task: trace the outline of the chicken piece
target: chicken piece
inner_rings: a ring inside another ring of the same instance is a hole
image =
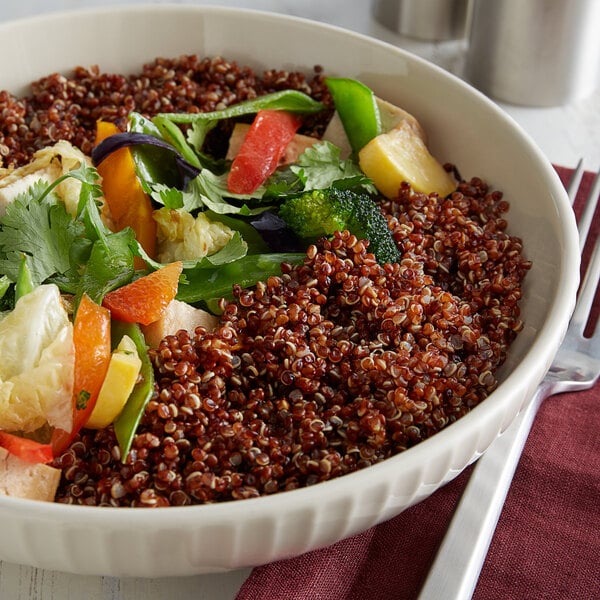
[[[41,180],[46,184],[50,184],[62,174],[58,163],[52,163],[46,165],[42,168],[28,172],[20,171],[31,165],[26,165],[12,172],[8,175],[0,179],[0,216],[4,216],[6,212],[7,206],[15,200],[19,194],[26,192],[30,186]]]
[[[286,148],[280,161],[280,165],[290,164],[296,162],[299,156],[308,148],[320,141],[316,138],[299,134],[295,134],[291,141]],[[230,138],[228,150],[226,158],[232,160],[236,156],[247,133],[250,128],[250,124],[236,123]]]
[[[7,205],[13,201],[19,194],[24,192],[39,179],[48,185],[64,174],[76,168],[83,162],[91,164],[90,159],[67,141],[61,140],[54,145],[40,150],[35,153],[32,162],[14,170],[0,169],[0,216],[4,215]],[[81,182],[73,178],[69,178],[57,185],[56,192],[64,202],[68,212],[72,215],[76,214]]]
[[[427,140],[426,134],[423,128],[419,122],[414,116],[403,109],[377,97],[376,99],[380,114],[382,132],[386,132],[397,127],[400,123],[405,122],[409,125],[416,135],[426,144]]]
[[[45,501],[54,501],[61,475],[61,471],[51,466],[39,463],[31,464],[11,454],[5,449],[0,447],[0,496],[8,496]]]
[[[147,343],[151,348],[157,348],[161,340],[168,335],[174,335],[180,330],[184,330],[193,333],[198,326],[204,327],[208,330],[212,330],[217,326],[219,319],[215,316],[208,312],[194,307],[184,302],[177,300],[172,300],[167,307],[162,317],[159,320],[141,328]]]

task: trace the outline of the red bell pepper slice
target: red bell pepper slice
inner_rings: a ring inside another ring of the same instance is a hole
[[[233,193],[242,194],[249,194],[254,192],[276,169],[287,146],[293,138],[301,123],[300,119],[295,115],[286,111],[268,110],[261,110],[257,114],[243,142],[237,155],[233,160],[227,182],[228,190]]]
[[[52,444],[44,444],[3,431],[0,431],[0,447],[5,448],[8,452],[29,463],[48,463],[54,458]]]

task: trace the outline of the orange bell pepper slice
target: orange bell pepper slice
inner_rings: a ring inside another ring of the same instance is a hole
[[[144,191],[136,175],[135,164],[129,148],[122,148],[108,155],[97,168],[98,172],[102,178],[102,189],[117,231],[129,226],[134,230],[136,238],[146,252],[151,258],[155,258],[156,248],[157,225],[152,216],[153,210],[150,198]],[[96,144],[110,136],[120,132],[115,124],[99,120],[96,125]],[[145,267],[145,261],[136,257],[135,266],[140,269]]]
[[[70,433],[58,428],[53,431],[52,444],[55,456],[62,453],[69,445],[77,433],[85,424],[93,410],[101,387],[107,372],[111,354],[110,315],[108,310],[92,301],[87,294],[83,294],[76,313],[73,332],[73,339],[75,356],[73,397],[73,424]]]
[[[179,278],[183,269],[182,261],[177,261],[138,279],[127,285],[121,287],[106,294],[102,305],[109,309],[114,318],[125,322],[146,325],[158,320],[162,315],[168,304],[174,299],[178,289]]]

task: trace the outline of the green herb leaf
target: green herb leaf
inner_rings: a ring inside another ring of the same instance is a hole
[[[253,285],[260,280],[264,281],[271,275],[281,275],[281,262],[301,263],[305,257],[305,253],[269,253],[248,255],[241,259],[224,264],[212,266],[205,263],[186,272],[185,285],[180,285],[177,295],[178,299],[191,303],[202,302],[210,304],[222,297],[231,297],[233,284],[240,284],[243,288]]]
[[[132,280],[135,271],[134,266],[132,247],[135,242],[135,234],[131,228],[127,228],[116,233],[112,233],[94,242],[92,246],[90,255],[79,280],[77,291],[77,298],[81,297],[85,291],[92,299],[100,305],[106,293],[128,283]]]
[[[70,248],[73,243],[83,232],[83,226],[69,215],[63,202],[52,192],[46,193],[47,184],[40,181],[18,196],[7,208],[5,215],[0,220],[0,274],[7,276],[16,283],[23,253],[27,256],[28,265],[33,286],[37,286],[55,274],[63,274],[71,268]]]
[[[227,190],[227,175],[218,175],[205,168],[201,171],[199,175],[189,182],[187,189],[183,191],[160,184],[153,186],[152,198],[157,202],[173,209],[182,209],[187,212],[193,212],[199,209],[208,209],[217,214],[227,214],[245,216],[255,215],[265,211],[269,206],[250,207],[246,202],[252,200],[256,202],[261,202],[264,192],[264,188],[259,189],[252,195],[233,194]],[[240,200],[236,205],[233,201]]]
[[[91,395],[87,390],[81,390],[78,394],[76,400],[76,410],[84,410],[86,407],[88,402]]]
[[[264,190],[258,190],[252,195],[233,194],[227,190],[227,175],[216,175],[207,169],[203,169],[199,176],[191,181],[184,195],[184,209],[193,210],[195,202],[201,203],[206,208],[218,214],[234,214],[246,216],[258,214],[270,207],[262,206],[251,208],[246,204],[234,204],[230,200],[237,200],[244,201],[253,199],[257,201],[261,199]]]
[[[184,207],[184,196],[182,191],[176,188],[160,183],[156,183],[151,186],[150,193],[152,199],[170,209],[180,209]]]
[[[129,282],[134,274],[133,260],[134,232],[129,229],[116,233],[111,232],[101,219],[98,203],[102,191],[97,183],[98,175],[95,169],[83,165],[48,185],[41,181],[33,185],[24,193],[18,196],[7,208],[6,214],[0,220],[0,275],[6,276],[10,281],[19,283],[16,298],[26,289],[47,282],[54,282],[64,292],[76,294],[79,299],[85,290],[95,302],[100,302],[107,292]],[[68,176],[78,179],[82,183],[76,218],[69,214],[63,202],[53,191],[54,187]]]
[[[362,172],[357,164],[350,159],[340,160],[340,149],[329,142],[324,141],[306,149],[299,157],[298,162],[289,167],[304,184],[304,190],[321,189],[332,187],[343,189],[355,189],[362,188],[372,194],[376,193],[376,189],[371,181]]]

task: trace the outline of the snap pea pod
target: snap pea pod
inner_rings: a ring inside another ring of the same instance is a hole
[[[159,113],[160,120],[165,119],[178,123],[192,123],[200,121],[213,121],[256,113],[260,110],[282,110],[295,113],[315,113],[323,110],[324,105],[302,92],[295,90],[281,90],[231,105],[226,108],[212,112],[196,113]]]
[[[233,284],[239,284],[243,287],[248,287],[260,280],[265,281],[270,275],[281,275],[281,262],[300,263],[305,257],[306,253],[269,253],[248,255],[236,261],[212,267],[202,267],[184,270],[185,280],[178,288],[177,299],[191,303],[204,302],[209,304],[213,301],[222,297],[231,297]]]
[[[140,377],[120,414],[114,422],[114,429],[121,453],[121,461],[125,460],[131,448],[132,441],[147,404],[152,396],[154,385],[154,370],[148,354],[148,348],[143,334],[138,324],[129,323],[113,320],[111,324],[111,335],[113,347],[117,345],[124,335],[129,336],[135,344],[141,363]]]
[[[35,287],[29,266],[27,262],[27,258],[25,254],[22,254],[21,260],[15,285],[15,302],[23,296],[31,292]]]
[[[153,118],[152,122],[166,140],[173,144],[183,155],[187,160],[194,164],[194,154],[191,150],[190,144],[197,153],[201,153],[207,133],[216,126],[220,120],[240,117],[256,113],[262,110],[280,110],[295,113],[311,114],[323,110],[324,105],[302,92],[295,90],[282,90],[238,103],[221,110],[203,113],[160,113]],[[191,129],[185,137],[176,124],[191,124]]]
[[[328,77],[325,82],[332,96],[336,110],[342,122],[353,152],[356,153],[372,139],[382,133],[381,118],[375,94],[370,88],[358,80],[347,78],[338,78]]]

